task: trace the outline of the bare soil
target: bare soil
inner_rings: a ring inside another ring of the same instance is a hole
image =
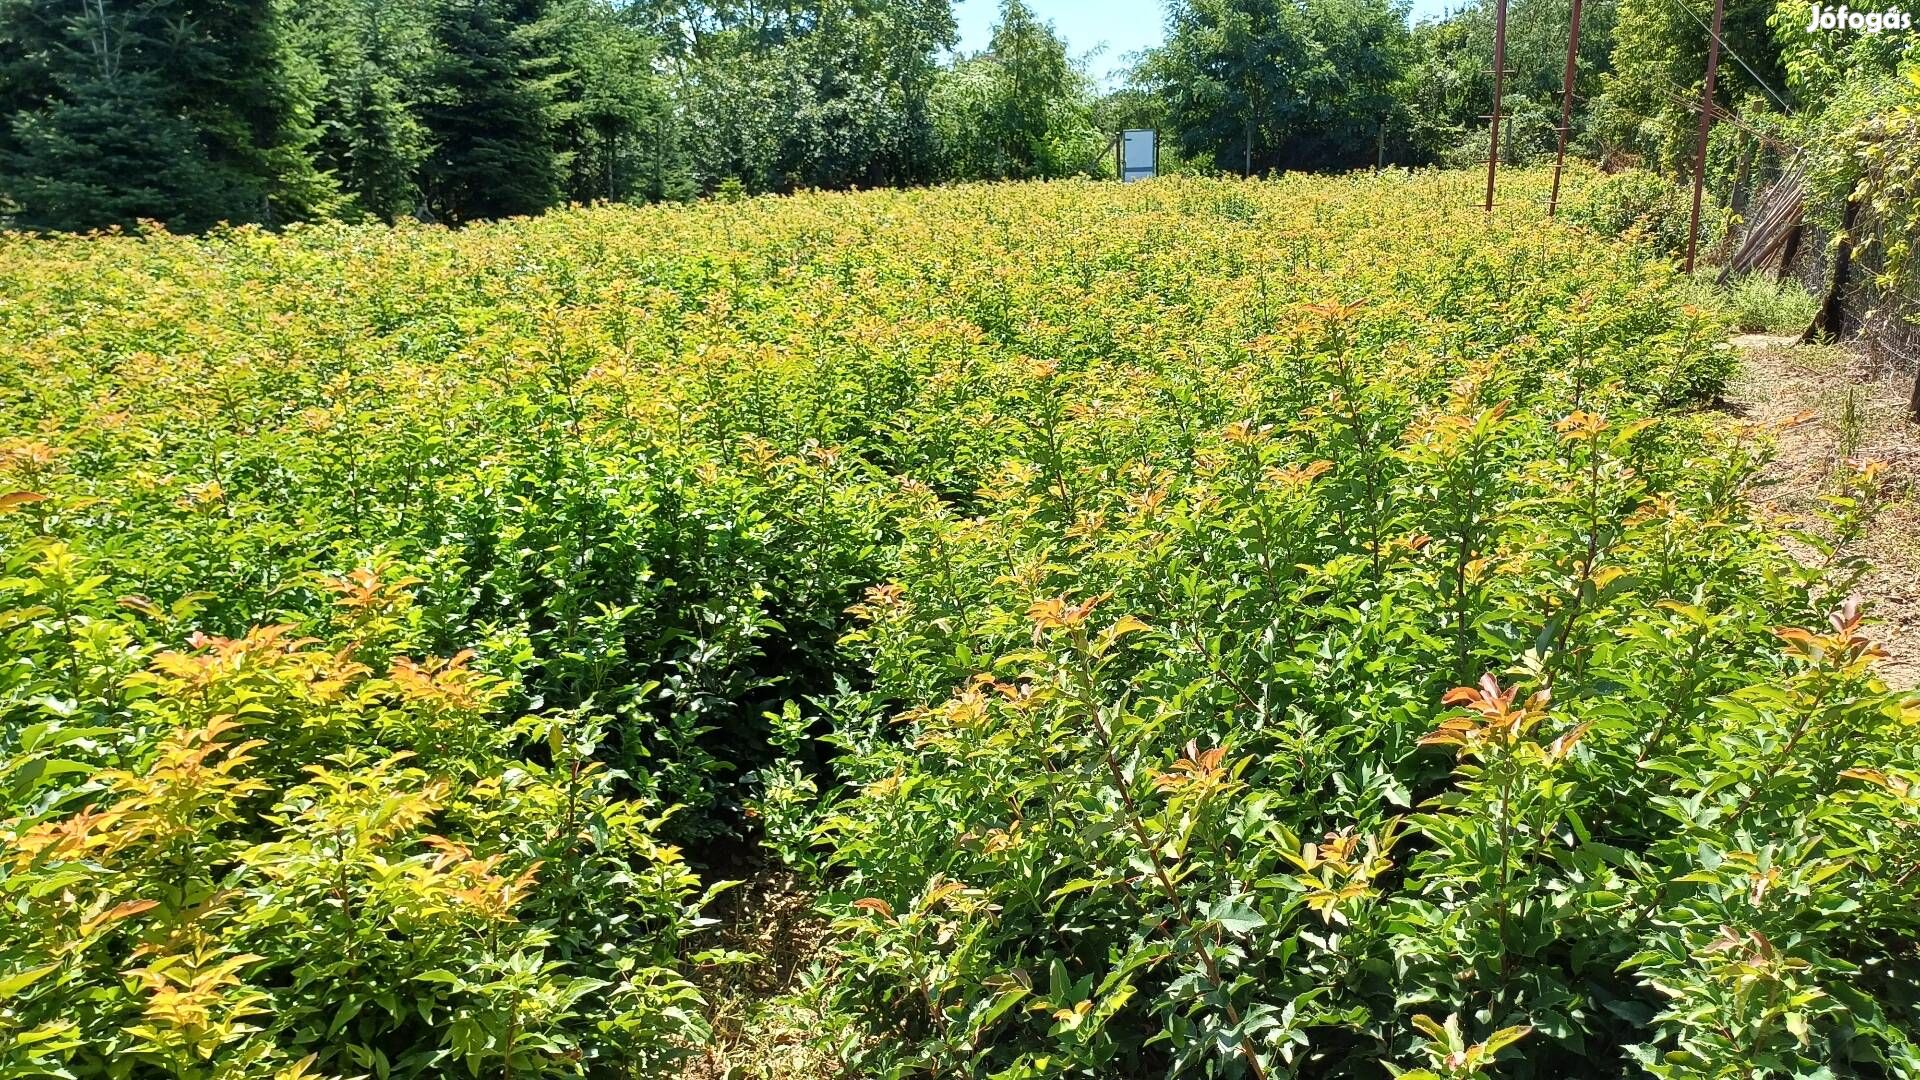
[[[1845,346],[1798,346],[1795,339],[1753,334],[1732,339],[1744,362],[1725,400],[1730,412],[1775,429],[1777,453],[1754,496],[1790,522],[1812,523],[1822,495],[1834,493],[1843,468],[1871,461],[1882,461],[1878,514],[1856,550],[1872,566],[1855,590],[1878,625],[1872,635],[1888,655],[1881,663],[1881,675],[1892,689],[1920,687],[1920,426],[1907,420],[1912,373],[1896,372]]]

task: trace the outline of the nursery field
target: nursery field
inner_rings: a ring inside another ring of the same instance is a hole
[[[1752,508],[1769,434],[1711,409],[1734,364],[1723,317],[1646,248],[1582,229],[1604,206],[1546,221],[1543,174],[1513,173],[1500,215],[1478,212],[1475,176],[1437,173],[1310,179],[1001,185],[567,212],[464,229],[356,227],[0,241],[0,1078],[672,1077],[707,1053],[716,973],[758,964],[711,914],[728,878],[779,865],[805,884],[829,930],[791,989],[816,1074],[856,1077],[1803,1077],[1920,1075],[1920,702],[1878,681],[1873,614],[1849,600],[1878,481],[1870,464],[1836,479],[1813,530],[1789,537]]]

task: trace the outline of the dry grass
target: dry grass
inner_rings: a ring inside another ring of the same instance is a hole
[[[815,911],[814,900],[793,874],[775,865],[752,867],[743,884],[725,893],[709,913],[720,920],[718,948],[745,955],[741,962],[704,968],[696,978],[709,1003],[714,1040],[681,1071],[682,1080],[836,1080],[846,1074],[840,1062],[825,1047],[836,1043],[824,1012],[814,1007],[806,978],[819,950],[827,922]]]
[[[1890,655],[1882,662],[1882,675],[1893,688],[1920,687],[1920,426],[1906,420],[1911,374],[1895,373],[1842,346],[1796,346],[1791,339],[1750,334],[1734,340],[1743,353],[1742,371],[1728,393],[1729,403],[1747,418],[1778,428],[1778,456],[1769,467],[1761,496],[1790,519],[1808,520],[1822,496],[1835,491],[1837,474],[1850,462],[1883,461],[1880,510],[1857,552],[1872,566],[1857,590],[1881,623],[1877,638]]]

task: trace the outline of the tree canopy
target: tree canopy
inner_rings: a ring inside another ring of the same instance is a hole
[[[675,200],[734,189],[750,193],[1110,174],[1113,139],[1124,126],[1159,127],[1169,168],[1242,174],[1482,161],[1486,152],[1495,0],[1470,0],[1445,18],[1410,24],[1406,0],[1171,0],[1163,45],[1137,57],[1117,85],[1100,85],[1030,0],[1004,0],[985,49],[961,52],[950,0],[138,0],[0,0],[0,225],[75,231],[156,221],[179,231],[231,223],[416,216],[451,223],[538,212],[565,202]],[[1671,175],[1689,160],[1706,43],[1707,0],[1588,0],[1584,7],[1571,138],[1576,155],[1625,155]],[[1867,98],[1911,57],[1913,35],[1810,31],[1807,0],[1730,0],[1718,105],[1788,145],[1852,125],[1828,108]],[[1510,0],[1503,157],[1515,164],[1553,153],[1571,0]],[[1712,156],[1723,182],[1745,153],[1723,132]]]

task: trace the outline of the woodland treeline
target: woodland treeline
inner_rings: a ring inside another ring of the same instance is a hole
[[[417,217],[454,223],[540,211],[567,202],[676,200],[720,193],[931,184],[948,180],[1053,177],[1111,171],[1109,139],[1122,126],[1149,124],[1164,130],[1172,169],[1245,173],[1471,161],[1485,155],[1492,44],[1490,5],[1474,0],[1442,19],[1411,25],[1399,0],[1171,0],[1166,45],[1131,61],[1122,85],[1102,88],[1051,27],[1020,0],[1005,0],[987,49],[960,54],[949,0],[0,0],[0,220],[17,228],[77,230],[155,220],[185,231],[226,223]],[[1626,153],[1664,171],[1686,159],[1706,44],[1703,0],[1599,0],[1586,4],[1572,139],[1577,154]],[[1907,34],[1808,33],[1805,3],[1731,0],[1720,96],[1749,129],[1829,131],[1828,108],[1867,114],[1916,38]],[[1570,0],[1514,0],[1509,27],[1508,157],[1516,162],[1552,153]],[[1722,173],[1739,151],[1716,146]]]

